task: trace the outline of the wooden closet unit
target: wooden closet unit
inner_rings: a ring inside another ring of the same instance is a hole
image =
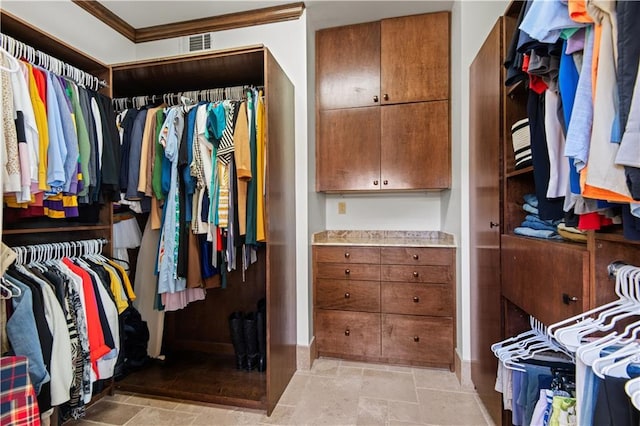
[[[258,262],[249,267],[243,284],[241,270],[229,273],[228,288],[209,290],[205,301],[195,302],[180,311],[166,313],[163,348],[167,356],[166,365],[150,372],[133,373],[118,384],[120,388],[136,392],[186,399],[264,409],[271,413],[296,369],[296,288],[294,140],[294,90],[293,86],[268,49],[262,46],[252,46],[244,48],[116,65],[112,68],[114,97],[126,97],[244,85],[264,86],[267,136],[266,209],[267,245],[258,251]],[[265,296],[267,304],[267,372],[263,373],[237,371],[229,333],[228,316],[233,311],[256,311],[256,301]]]
[[[316,112],[317,116],[316,177],[316,190],[329,192],[350,191],[439,190],[449,188],[451,179],[450,139],[449,134],[450,14],[446,12],[434,13],[387,19],[380,21],[321,30],[316,33]]]
[[[510,127],[517,121],[527,116],[528,82],[520,82],[505,88],[506,72],[503,65],[523,2],[514,0],[492,28],[470,67],[470,132],[471,328],[471,374],[477,392],[496,424],[510,424],[509,414],[503,416],[501,395],[494,390],[496,377],[497,361],[490,348],[493,343],[529,329],[529,314],[548,325],[616,299],[613,279],[608,276],[607,266],[617,260],[640,266],[640,244],[626,240],[617,232],[588,232],[586,244],[530,238],[514,234],[514,229],[521,224],[526,215],[522,208],[524,194],[534,193],[533,166],[516,170]]]

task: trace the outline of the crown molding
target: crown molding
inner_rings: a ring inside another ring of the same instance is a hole
[[[71,0],[71,1],[127,38],[135,43],[140,43],[178,37],[207,32],[212,32],[272,23],[298,19],[303,13],[305,6],[303,2],[275,6],[259,9],[197,19],[140,28],[135,28],[107,8],[96,0]]]

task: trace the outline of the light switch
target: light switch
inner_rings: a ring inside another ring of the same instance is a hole
[[[346,202],[343,201],[338,203],[338,214],[346,214]]]

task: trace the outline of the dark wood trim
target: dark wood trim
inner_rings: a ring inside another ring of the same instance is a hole
[[[286,5],[282,5],[242,12],[191,20],[136,29],[135,42],[139,43],[165,39],[201,33],[219,31],[298,19],[304,10],[304,3],[300,2]]]
[[[94,0],[70,0],[74,3],[125,37],[135,43],[136,41],[136,29],[99,2]]]
[[[73,0],[71,1],[134,43],[140,43],[178,37],[200,33],[226,30],[298,19],[303,13],[305,6],[303,2],[274,6],[260,9],[215,16],[140,28],[135,28],[104,6],[98,0]]]

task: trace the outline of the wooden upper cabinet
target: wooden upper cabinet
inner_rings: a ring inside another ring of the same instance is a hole
[[[316,35],[316,73],[318,93],[318,106],[321,110],[379,105],[380,87],[380,22],[367,23],[347,26],[318,31]]]
[[[380,107],[367,107],[336,110],[319,111],[319,120],[318,142],[316,146],[316,186],[318,191],[333,191],[346,190],[350,191],[369,190],[376,190],[380,188]]]
[[[440,12],[381,20],[381,41],[380,58],[381,104],[388,104],[449,99],[450,49],[450,12]]]
[[[448,101],[437,101],[381,106],[381,189],[397,190],[418,189],[444,189],[450,187],[451,173],[449,126],[449,108]]]

